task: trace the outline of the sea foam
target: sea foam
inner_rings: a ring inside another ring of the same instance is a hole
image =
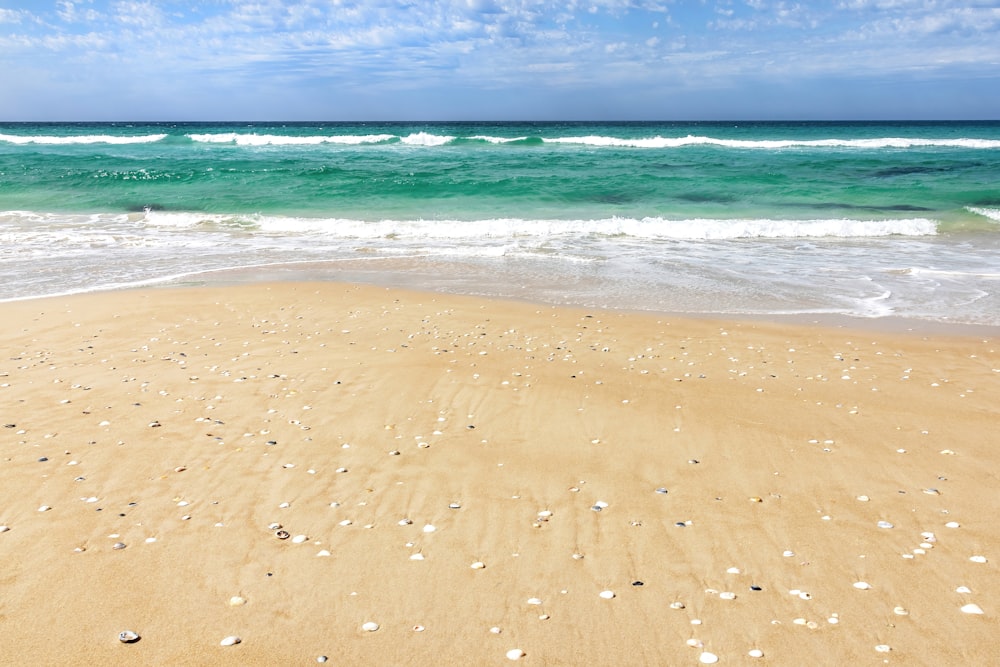
[[[79,144],[97,144],[101,143],[112,144],[133,144],[152,143],[160,141],[167,137],[167,134],[159,134],[132,136],[95,135],[60,136],[26,135],[18,135],[0,134],[0,142],[6,142],[16,144],[49,144],[56,145]]]

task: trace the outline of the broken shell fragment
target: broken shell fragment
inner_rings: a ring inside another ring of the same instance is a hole
[[[118,640],[123,643],[133,643],[139,640],[140,636],[136,632],[129,630],[123,630],[118,635]]]

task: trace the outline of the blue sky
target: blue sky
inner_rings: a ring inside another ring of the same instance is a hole
[[[830,0],[824,3],[757,0],[571,0],[532,2],[521,0],[58,0],[0,0],[0,120],[150,120],[767,119],[1000,118],[1000,2],[933,0]]]

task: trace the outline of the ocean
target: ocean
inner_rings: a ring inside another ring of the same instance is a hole
[[[345,280],[582,306],[735,317],[826,316],[857,318],[897,317],[940,323],[1000,326],[1000,122],[990,122],[288,123],[0,123],[0,301],[156,284],[173,285],[295,279]]]

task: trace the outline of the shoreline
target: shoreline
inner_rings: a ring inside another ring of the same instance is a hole
[[[0,489],[0,554],[7,564],[0,585],[0,662],[211,665],[315,662],[321,655],[338,664],[509,664],[508,651],[525,664],[745,664],[802,665],[822,654],[835,664],[988,664],[998,659],[1000,534],[994,525],[1000,502],[990,493],[1000,469],[994,438],[1000,359],[996,337],[916,334],[570,307],[335,282],[279,282],[194,287],[156,287],[2,303],[4,359],[0,363]],[[125,629],[140,635],[133,645],[117,641]]]

